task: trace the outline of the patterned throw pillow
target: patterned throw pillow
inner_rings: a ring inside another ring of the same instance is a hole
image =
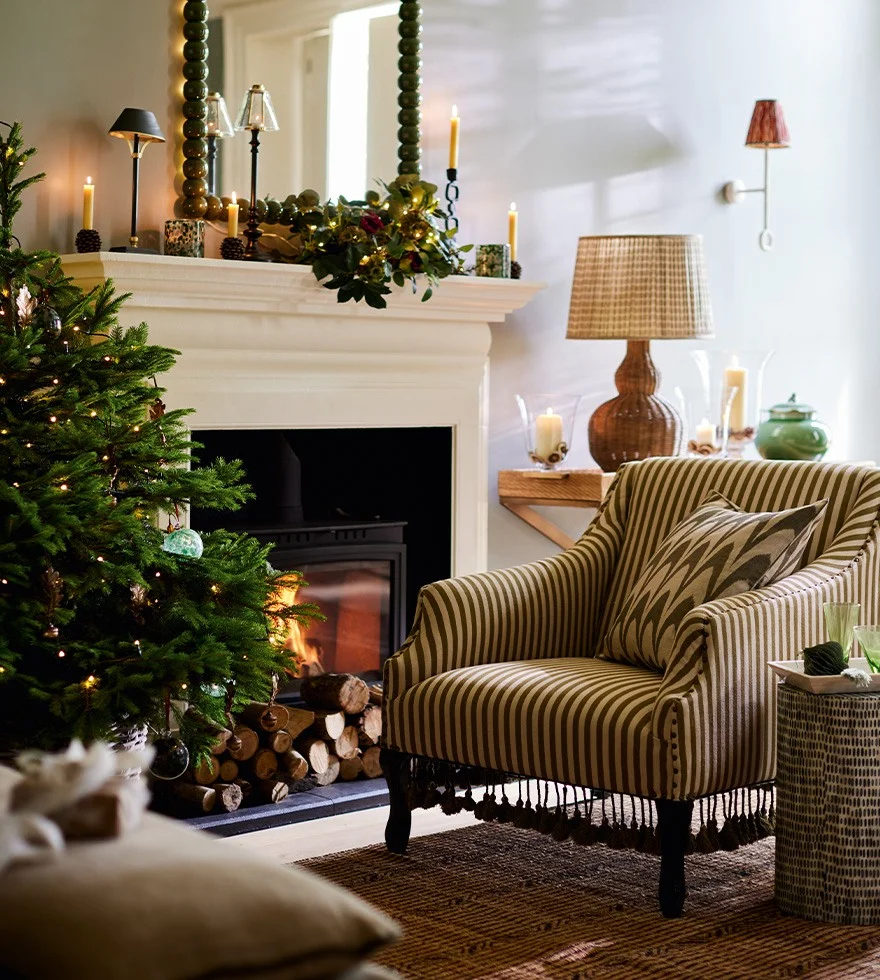
[[[599,657],[663,671],[672,656],[677,629],[684,616],[696,606],[765,586],[798,570],[814,528],[828,500],[784,511],[755,513],[743,512],[716,491],[672,530],[648,563],[605,638]]]

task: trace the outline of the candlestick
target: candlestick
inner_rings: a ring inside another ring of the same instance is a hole
[[[706,446],[715,447],[717,438],[717,426],[711,423],[704,417],[699,425],[696,426],[695,441],[698,446]]]
[[[231,238],[237,238],[238,232],[239,206],[237,202],[237,195],[235,191],[232,192],[232,200],[227,209],[227,236]]]
[[[457,107],[453,104],[450,121],[450,135],[449,158],[448,168],[454,170],[458,168],[459,145],[460,120]]]
[[[733,354],[729,366],[724,370],[723,379],[722,405],[726,404],[730,398],[729,419],[729,429],[731,434],[745,431],[748,424],[746,417],[747,401],[748,372],[746,368],[740,366],[737,356]],[[730,391],[736,389],[731,400]]]
[[[451,167],[447,169],[447,182],[445,191],[445,195],[447,203],[445,222],[445,226],[447,233],[452,226],[457,232],[459,225],[459,220],[455,213],[455,206],[459,196],[459,189],[457,183],[457,170]]]
[[[518,214],[515,202],[511,202],[508,214],[508,237],[510,249],[511,262],[517,261],[518,223]]]
[[[563,422],[561,416],[553,412],[552,408],[548,408],[546,413],[538,415],[535,419],[535,455],[546,459],[558,451],[560,445],[563,441]]]
[[[83,186],[83,207],[82,230],[91,230],[94,226],[94,196],[95,186],[92,182],[92,178],[88,175]]]

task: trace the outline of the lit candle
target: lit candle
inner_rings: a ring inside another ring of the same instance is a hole
[[[737,355],[733,355],[729,366],[724,370],[723,381],[723,396],[722,409],[730,402],[729,419],[729,429],[731,433],[741,432],[747,428],[746,412],[747,400],[748,370],[739,366]],[[734,387],[736,389],[731,400],[731,391]]]
[[[517,257],[518,227],[518,214],[515,203],[511,202],[508,214],[508,237],[511,262],[516,261]]]
[[[227,236],[233,238],[237,237],[238,233],[239,206],[237,202],[237,195],[234,190],[232,193],[232,200],[228,207],[228,221]]]
[[[451,113],[450,124],[449,169],[457,169],[458,165],[459,147],[459,137],[460,121],[457,106],[453,104]]]
[[[546,414],[539,414],[535,421],[535,454],[546,460],[551,454],[556,452],[563,439],[563,425],[561,416],[553,412],[552,408],[548,408]]]
[[[704,417],[702,421],[696,428],[696,436],[695,441],[697,445],[716,447],[717,428]]]
[[[95,186],[92,182],[92,178],[88,175],[83,186],[83,207],[82,228],[86,230],[91,230],[94,226],[94,196]]]

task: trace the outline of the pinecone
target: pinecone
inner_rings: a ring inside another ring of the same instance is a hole
[[[232,260],[240,260],[244,258],[245,250],[245,246],[241,239],[232,237],[227,237],[223,239],[220,248],[220,252],[223,259]]]
[[[511,261],[511,268],[510,277],[517,280],[521,278],[522,271],[521,266],[519,262],[515,260]]]
[[[82,253],[97,252],[101,250],[102,244],[101,237],[97,230],[93,229],[82,229],[77,234],[75,240],[75,245],[77,253]]]

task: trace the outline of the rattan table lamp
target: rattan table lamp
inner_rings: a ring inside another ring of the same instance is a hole
[[[650,339],[680,339],[712,336],[712,315],[700,235],[626,235],[580,237],[572,289],[567,337],[577,339],[626,339],[628,352],[614,375],[618,396],[597,407],[589,422],[590,453],[603,471],[614,472],[623,462],[678,453],[682,436],[682,421],[673,406],[655,394],[661,378],[650,356]]]

